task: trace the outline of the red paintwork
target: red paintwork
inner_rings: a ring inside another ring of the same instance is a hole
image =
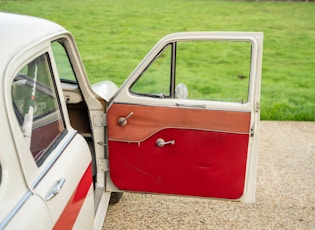
[[[249,134],[220,132],[175,128],[167,128],[159,131],[144,141],[137,143],[130,143],[121,141],[109,140],[110,168],[111,178],[114,184],[119,188],[123,190],[136,191],[143,191],[156,193],[173,194],[208,197],[233,199],[237,199],[241,197],[244,191],[247,154]],[[175,140],[175,145],[167,145],[163,147],[157,147],[155,143],[158,138],[162,138],[166,141]]]
[[[86,170],[77,187],[67,204],[63,212],[54,227],[54,229],[58,230],[59,229],[72,229],[73,226],[79,213],[84,201],[91,186],[92,182],[92,165],[90,164]]]

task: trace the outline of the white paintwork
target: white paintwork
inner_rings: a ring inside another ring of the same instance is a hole
[[[150,51],[130,75],[120,88],[114,99],[115,102],[120,103],[136,103],[141,100],[145,104],[155,105],[176,106],[176,104],[199,105],[205,106],[206,109],[225,109],[247,111],[252,111],[252,106],[256,103],[255,99],[260,92],[258,88],[256,91],[254,77],[258,82],[257,84],[260,84],[260,73],[262,49],[263,33],[257,32],[183,32],[181,33],[176,33],[168,35],[162,38]],[[163,104],[161,104],[161,100],[156,100],[155,98],[143,97],[131,94],[129,89],[134,82],[167,44],[177,41],[199,41],[246,41],[252,43],[252,60],[251,67],[252,65],[250,76],[252,78],[250,82],[249,96],[248,103],[240,104],[242,103],[233,103],[225,102],[225,103],[214,101],[207,101],[206,105],[203,101],[198,100],[166,99],[168,98],[163,99]]]
[[[51,214],[53,223],[57,222],[67,203],[63,201],[68,201],[75,191],[82,176],[91,161],[91,156],[84,153],[89,153],[89,149],[81,135],[76,135],[71,141],[55,163],[49,170],[41,181],[35,189],[35,192],[44,200],[51,189],[56,183],[59,179],[65,178],[66,180],[62,188],[61,192],[52,199],[46,202]],[[92,221],[87,215],[86,220]],[[58,152],[58,147],[62,146],[62,142],[56,149]],[[93,193],[88,193],[89,196],[93,195]],[[53,154],[51,154],[52,161],[53,159]],[[90,197],[86,197],[90,200]],[[89,223],[93,225],[93,222]],[[77,167],[72,167],[75,165]],[[93,202],[89,203],[93,204]],[[89,206],[93,207],[93,205]]]
[[[51,228],[52,226],[48,211],[44,203],[39,197],[33,196],[29,196],[31,192],[24,179],[24,176],[17,153],[16,145],[13,139],[14,134],[12,128],[9,123],[10,114],[7,113],[7,107],[8,103],[5,90],[8,84],[7,80],[5,76],[5,71],[10,67],[8,63],[13,59],[16,53],[26,48],[25,43],[31,44],[32,42],[36,41],[38,34],[32,35],[26,35],[32,31],[27,32],[21,34],[18,28],[20,23],[24,21],[24,17],[17,17],[12,15],[0,13],[0,29],[1,33],[0,40],[0,48],[1,52],[0,59],[0,106],[1,128],[0,137],[2,145],[2,150],[0,154],[0,163],[2,167],[2,178],[0,186],[0,201],[1,205],[0,214],[0,229],[6,226],[9,229],[16,229],[20,227],[23,222],[23,226],[35,229],[46,228]],[[42,219],[36,222],[36,216],[39,212],[42,218]],[[44,34],[47,28],[42,30]],[[29,37],[24,40],[24,36]],[[33,212],[34,215],[28,215]],[[33,17],[30,21],[34,21]],[[27,21],[23,23],[28,23]]]
[[[73,227],[73,229],[91,229],[91,225],[92,227],[94,223],[94,216],[90,214],[93,213],[94,213],[94,206],[92,206],[91,207],[90,202],[94,202],[93,187],[93,185],[91,185],[88,194],[80,211],[76,222],[75,223]]]
[[[12,107],[11,86],[13,79],[19,69],[36,57],[44,53],[52,54],[50,47],[50,42],[60,36],[71,39],[71,35],[61,26],[43,19],[0,13],[0,26],[1,30],[0,45],[1,55],[0,59],[1,93],[1,117],[5,118],[2,131],[0,137],[4,136],[6,153],[0,153],[0,162],[2,166],[3,176],[0,187],[0,200],[1,204],[0,217],[0,228],[5,227],[17,229],[17,226],[33,229],[47,229],[52,228],[59,218],[69,199],[73,194],[83,174],[91,161],[91,153],[84,139],[71,128],[65,103],[63,99],[62,88],[58,79],[56,79],[57,91],[60,96],[60,101],[64,116],[65,124],[69,132],[54,149],[41,167],[37,167],[21,132]],[[80,217],[79,223],[89,226],[93,226],[94,218],[94,203],[93,192],[90,191],[84,203],[84,209]],[[45,198],[56,182],[63,177],[67,180],[58,195],[45,204]],[[52,61],[52,67],[56,77],[56,68]]]
[[[0,13],[1,42],[0,46],[1,50],[0,63],[2,64],[6,64],[18,53],[39,42],[47,38],[52,35],[67,32],[64,28],[56,24],[46,20],[33,17],[25,16],[21,16],[12,14],[4,13]],[[3,76],[3,69],[1,72],[1,76]]]

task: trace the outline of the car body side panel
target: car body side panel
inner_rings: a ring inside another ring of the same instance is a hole
[[[86,198],[88,198],[88,195],[92,196],[91,192],[93,188],[92,182],[91,177],[92,179],[92,165],[90,164],[86,170],[77,187],[68,202],[57,222],[54,226],[54,229],[59,229],[72,228],[74,225]]]
[[[91,156],[89,152],[89,148],[82,136],[77,134],[72,140],[68,142],[66,147],[50,169],[35,188],[35,192],[44,199],[51,214],[54,226],[58,229],[60,226],[72,228],[79,215],[80,210],[83,206],[85,199],[90,200],[90,196],[94,195],[88,191],[93,187],[92,179]],[[52,199],[48,200],[47,195],[56,185],[60,179],[66,179],[58,194],[55,195]],[[92,221],[89,224],[93,227],[93,222],[89,217],[85,221]],[[89,202],[90,207],[93,207],[93,202]]]
[[[89,205],[92,203],[94,204],[94,191],[92,183],[90,187],[90,188],[84,199],[84,201],[78,214],[74,224],[72,227],[72,229],[88,229],[92,228],[94,221],[94,215],[90,215],[95,213],[94,209],[94,205]],[[94,229],[101,229],[99,228],[95,228],[95,224],[94,226]]]
[[[33,195],[29,197],[25,203],[18,211],[14,216],[10,222],[6,225],[5,229],[10,230],[10,229],[14,230],[19,229],[35,229],[33,230],[39,229],[37,230],[44,229],[50,229],[52,228],[52,224],[51,219],[49,213],[45,204],[38,196],[34,195]],[[29,214],[31,213],[32,215]],[[0,228],[1,230],[1,225]]]

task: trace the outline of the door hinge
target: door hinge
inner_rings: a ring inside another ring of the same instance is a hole
[[[253,123],[250,129],[250,137],[253,137],[254,135],[254,131],[255,127],[254,129],[255,125]]]
[[[260,110],[260,103],[258,101],[255,106],[255,111],[257,114]]]
[[[107,159],[106,158],[104,164],[105,168],[105,172],[108,172],[109,170],[109,160]]]
[[[94,114],[93,117],[93,126],[99,127],[103,127],[106,126],[106,118],[105,114]]]
[[[98,159],[97,162],[97,166],[100,171],[104,172],[108,172],[109,170],[109,163],[108,159]]]

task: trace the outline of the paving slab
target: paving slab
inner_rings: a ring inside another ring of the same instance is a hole
[[[311,229],[315,229],[315,122],[260,121],[258,174],[257,179],[256,201],[253,205],[236,202],[212,200],[197,198],[125,193],[118,204],[109,206],[103,228],[104,230],[111,229],[117,230],[122,229]]]

